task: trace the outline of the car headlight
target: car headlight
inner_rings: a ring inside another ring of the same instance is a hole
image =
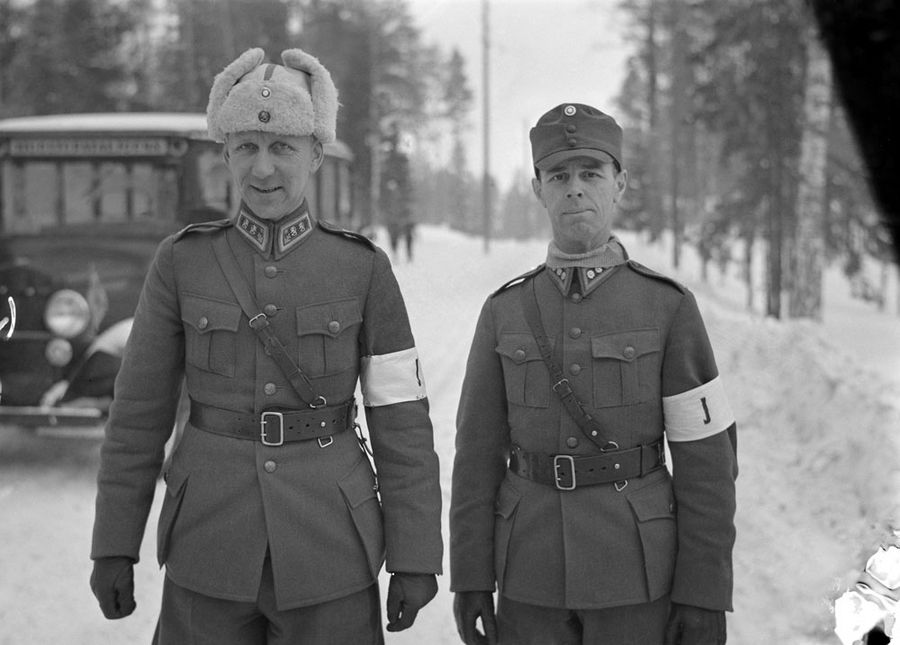
[[[74,338],[86,330],[90,322],[90,308],[85,298],[79,292],[69,289],[63,289],[56,292],[49,298],[44,315],[44,319],[47,326],[53,333],[64,338]]]
[[[45,357],[50,364],[57,367],[61,367],[66,365],[72,360],[73,354],[73,349],[69,341],[59,338],[55,338],[50,341],[45,348]]]

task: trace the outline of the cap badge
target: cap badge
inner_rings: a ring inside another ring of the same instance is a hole
[[[571,105],[567,105],[564,109],[564,114],[567,116],[571,116],[575,115],[576,111],[576,110],[575,106]]]
[[[271,95],[271,90],[267,87],[263,87],[260,92],[261,96],[264,98],[269,98]]]
[[[265,110],[261,110],[258,114],[258,118],[260,122],[264,123],[268,123],[270,121],[271,117],[271,116],[269,112]]]

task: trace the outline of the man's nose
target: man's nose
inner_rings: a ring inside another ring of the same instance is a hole
[[[582,185],[578,179],[574,179],[569,182],[567,189],[567,197],[571,198],[576,197],[582,197],[584,193]]]
[[[260,151],[256,156],[252,168],[253,175],[257,177],[266,177],[270,175],[274,172],[274,165],[270,154],[266,151]]]

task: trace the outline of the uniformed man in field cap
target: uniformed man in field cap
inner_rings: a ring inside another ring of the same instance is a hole
[[[436,592],[442,557],[439,478],[422,370],[401,293],[386,254],[366,239],[319,220],[305,199],[313,176],[323,161],[323,143],[334,141],[338,96],[328,71],[313,57],[297,48],[283,52],[280,63],[266,62],[262,49],[249,49],[216,76],[208,103],[209,134],[224,144],[224,156],[242,199],[233,219],[192,225],[161,242],[145,283],[118,378],[101,457],[92,552],[92,587],[107,618],[120,618],[134,611],[133,573],[183,378],[190,401],[190,418],[168,468],[157,537],[157,559],[165,568],[162,607],[154,642],[164,645],[383,644],[377,577],[384,562],[391,575],[386,601],[389,632],[407,629]],[[360,381],[377,477],[357,435],[354,391]]]
[[[684,286],[635,262],[612,231],[615,214],[626,188],[621,129],[612,117],[589,105],[565,102],[542,115],[530,132],[534,167],[533,192],[548,214],[552,232],[545,263],[500,287],[483,305],[471,348],[459,405],[450,520],[451,586],[459,635],[466,644],[539,645],[718,645],[726,642],[725,612],[732,609],[732,551],[735,533],[736,426],[694,296]],[[664,439],[670,448],[671,464],[667,463]],[[499,590],[496,616],[493,592]]]

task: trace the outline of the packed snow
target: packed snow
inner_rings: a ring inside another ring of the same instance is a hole
[[[879,312],[871,304],[850,298],[850,288],[836,269],[827,271],[824,322],[774,320],[744,311],[745,291],[741,281],[713,270],[708,283],[702,283],[696,258],[686,249],[680,270],[672,270],[667,244],[648,244],[639,235],[621,235],[632,257],[687,284],[697,295],[738,422],[740,467],[735,558],[735,612],[728,617],[729,643],[736,645],[835,645],[833,602],[855,582],[858,571],[893,526],[900,525],[900,439],[900,320],[896,312]],[[150,642],[158,610],[162,575],[155,562],[155,524],[162,495],[157,495],[136,573],[138,611],[124,620],[104,620],[89,590],[89,554],[100,432],[43,431],[36,434],[3,427],[0,440],[0,645],[124,645]],[[471,336],[482,301],[503,282],[543,261],[547,242],[492,241],[487,254],[482,241],[441,227],[418,228],[414,260],[394,258],[395,270],[404,293],[424,367],[434,423],[436,448],[441,459],[445,529],[453,451],[455,410]],[[459,643],[452,617],[452,600],[445,575],[438,595],[408,632],[386,635],[387,644],[443,645]]]

